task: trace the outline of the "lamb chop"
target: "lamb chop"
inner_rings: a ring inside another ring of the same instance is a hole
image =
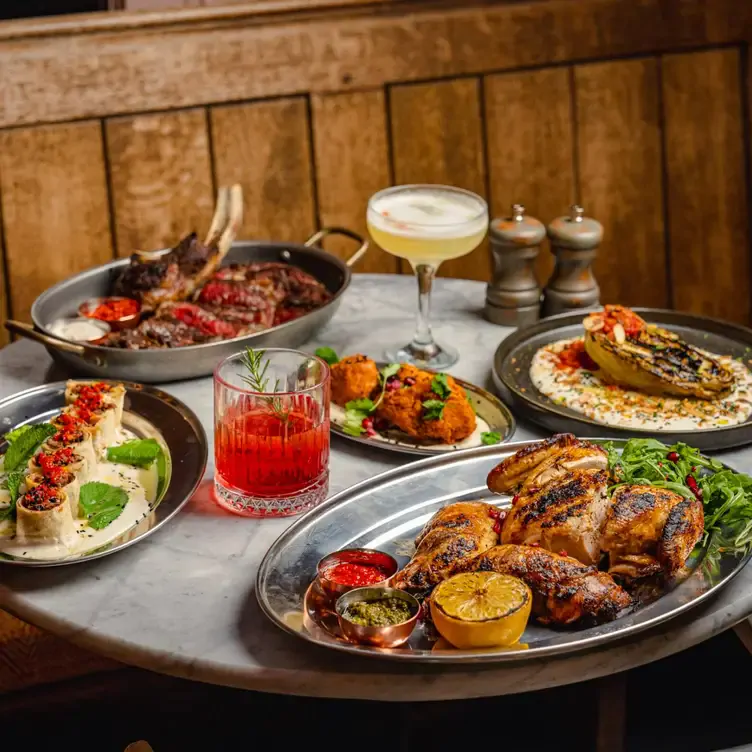
[[[616,583],[610,575],[599,571],[594,566],[587,566],[571,557],[561,556],[538,547],[506,544],[494,547],[464,564],[461,571],[492,571],[511,575],[523,580],[533,591],[533,612],[540,622],[566,626],[575,625],[597,624],[613,620],[625,609],[631,606],[633,601],[630,595]]]
[[[205,241],[201,243],[195,233],[188,235],[174,248],[166,252],[137,252],[131,256],[129,265],[124,269],[113,286],[113,294],[137,299],[141,302],[143,312],[155,311],[162,303],[184,301],[191,297],[214,273],[229,250],[242,219],[242,188],[235,184],[231,189],[222,189],[219,194],[217,206],[211,227]]]

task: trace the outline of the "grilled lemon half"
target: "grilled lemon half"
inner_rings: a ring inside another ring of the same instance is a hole
[[[493,572],[474,572],[458,574],[440,583],[433,592],[430,601],[430,611],[435,627],[444,639],[458,649],[469,649],[506,646],[516,643],[522,635],[529,619],[532,602],[532,593],[526,584],[517,578]]]

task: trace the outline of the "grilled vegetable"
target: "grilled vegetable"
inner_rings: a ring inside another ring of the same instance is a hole
[[[586,352],[600,368],[599,376],[604,380],[649,393],[701,398],[710,400],[728,395],[734,387],[734,377],[730,369],[681,340],[676,334],[647,323],[628,308],[615,305],[606,305],[602,311],[589,314],[584,320]]]

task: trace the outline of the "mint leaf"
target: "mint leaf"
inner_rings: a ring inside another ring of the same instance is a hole
[[[11,442],[9,447],[5,454],[3,466],[3,470],[9,473],[26,464],[40,444],[55,433],[56,429],[48,423],[25,427],[29,430],[19,430],[13,431],[8,435],[15,434],[15,438]]]
[[[431,400],[427,400],[422,403],[422,406],[424,410],[423,417],[424,420],[437,420],[441,419],[446,402],[439,400]]]
[[[402,364],[394,363],[388,365],[381,369],[380,373],[381,375],[382,383],[386,382],[388,378],[398,373]]]
[[[345,408],[347,410],[359,411],[365,413],[364,418],[374,410],[376,406],[372,400],[368,398],[358,398],[360,399],[353,400],[346,403]]]
[[[335,364],[339,362],[339,358],[336,353],[332,348],[326,347],[322,347],[315,350],[315,355],[322,359],[330,366]]]
[[[19,488],[24,476],[23,471],[15,471],[7,475],[3,483],[3,487],[8,489],[10,497],[10,505],[0,510],[0,523],[16,517],[16,504],[19,493]]]
[[[105,483],[96,481],[87,483],[81,486],[79,502],[90,527],[98,530],[106,527],[113,521],[119,517],[128,501],[128,495],[124,489]]]
[[[368,414],[358,410],[352,409],[346,411],[342,428],[345,433],[352,436],[359,436],[366,431],[365,430],[362,425],[363,420],[367,417]]]
[[[451,393],[451,389],[447,381],[447,374],[443,373],[439,373],[432,379],[431,386],[431,390],[441,399],[445,399],[449,397]]]
[[[159,443],[154,438],[142,439],[131,440],[119,445],[107,448],[107,460],[113,462],[144,468],[149,468],[158,457],[161,451]]]
[[[480,436],[481,442],[485,445],[492,445],[500,443],[501,439],[501,435],[497,432],[490,431],[488,432],[482,432]]]
[[[9,444],[12,443],[19,438],[19,437],[33,428],[31,424],[27,425],[21,426],[7,433],[4,437]]]

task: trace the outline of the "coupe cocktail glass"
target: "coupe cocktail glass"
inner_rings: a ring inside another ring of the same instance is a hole
[[[468,191],[448,186],[427,184],[398,186],[378,192],[368,201],[367,224],[373,240],[386,251],[408,261],[416,272],[419,292],[417,325],[413,339],[408,345],[388,350],[386,356],[391,362],[410,363],[423,367],[441,370],[455,363],[459,356],[457,350],[449,345],[439,345],[434,341],[430,324],[430,303],[432,283],[437,270],[443,261],[463,256],[475,249],[485,236],[488,225],[488,206],[482,198]]]
[[[301,513],[324,500],[328,492],[330,442],[329,421],[330,397],[330,378],[328,365],[317,357],[293,350],[269,349],[265,351],[251,351],[265,369],[261,382],[251,379],[249,384],[248,352],[231,356],[220,363],[214,372],[215,498],[220,505],[237,514],[254,517],[282,517]]]

